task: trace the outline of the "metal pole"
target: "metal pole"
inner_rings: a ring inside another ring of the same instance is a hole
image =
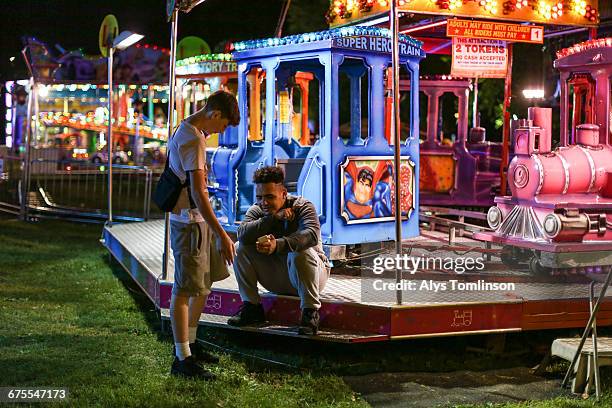
[[[593,320],[592,331],[591,333],[593,350],[593,365],[595,384],[596,395],[596,399],[599,400],[601,396],[601,387],[599,365],[598,355],[597,340],[597,323],[596,316]],[[594,302],[594,290],[595,282],[593,281],[590,285],[590,301],[589,303],[591,316],[593,314]]]
[[[474,80],[474,93],[473,106],[473,110],[472,127],[478,127],[479,125],[478,110],[478,78],[477,76]]]
[[[108,49],[108,105],[108,120],[107,143],[107,150],[108,156],[107,160],[108,166],[108,219],[107,223],[108,227],[112,227],[112,174],[113,152],[113,135],[112,131],[113,111],[113,57],[114,49],[111,45]]]
[[[279,38],[282,36],[282,32],[283,28],[289,8],[290,8],[291,0],[285,0],[284,4],[283,5],[277,26],[275,32],[275,37]]]
[[[171,23],[171,37],[170,58],[169,81],[168,127],[167,140],[166,160],[170,160],[168,147],[174,126],[174,115],[175,91],[175,70],[176,52],[179,11],[177,7],[173,12]],[[162,280],[167,279],[168,273],[169,254],[170,246],[170,213],[165,213],[164,234],[164,249],[162,271]]]
[[[508,53],[508,61],[507,72],[505,81],[504,96],[503,112],[502,153],[500,171],[501,183],[500,188],[500,192],[502,196],[506,195],[507,187],[507,170],[509,158],[510,128],[510,114],[509,110],[511,101],[513,53],[513,44],[509,42],[507,47]]]
[[[33,139],[34,143],[38,146],[39,141],[39,137],[38,133],[39,129],[38,123],[39,119],[39,112],[38,89],[38,85],[33,83],[32,91],[33,97],[34,95],[32,108],[34,117],[33,124],[34,124],[33,129]]]
[[[391,19],[392,45],[392,70],[393,74],[392,89],[392,128],[392,139],[394,143],[394,165],[395,221],[395,247],[396,257],[401,257],[402,249],[402,221],[401,208],[400,185],[400,174],[401,156],[400,145],[401,141],[400,134],[399,90],[399,47],[398,43],[399,39],[399,22],[397,6],[397,0],[391,1]],[[396,278],[397,288],[402,287],[399,285],[402,277],[401,270],[398,266],[396,270]],[[396,289],[396,301],[398,305],[402,305],[402,293],[401,289]]]
[[[601,303],[605,297],[607,289],[612,281],[612,266],[610,266],[607,276],[606,280],[603,285],[596,303],[592,310],[589,320],[586,325],[585,329],[581,338],[581,341],[577,349],[572,362],[568,368],[562,383],[562,387],[566,387],[574,367],[581,353],[586,340],[593,324]]]
[[[30,92],[28,97],[28,101],[26,117],[26,124],[24,138],[25,149],[24,150],[24,162],[21,187],[21,217],[23,221],[27,220],[29,195],[30,175],[31,165],[30,161],[31,149],[31,135],[32,131],[31,126],[32,119],[33,101],[35,97],[35,84],[34,77],[30,77]]]

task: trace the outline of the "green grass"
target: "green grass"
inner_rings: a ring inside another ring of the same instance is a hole
[[[69,388],[71,406],[163,406],[240,407],[367,407],[338,376],[305,372],[294,374],[268,370],[253,370],[243,363],[223,353],[220,366],[213,368],[218,377],[215,381],[207,382],[173,378],[169,375],[171,340],[160,334],[158,318],[153,307],[134,287],[127,275],[109,266],[105,251],[98,242],[101,227],[50,221],[30,224],[0,217],[0,386],[61,386]]]
[[[367,403],[344,383],[340,375],[356,375],[382,371],[437,372],[461,370],[479,371],[497,368],[535,365],[541,357],[538,353],[556,337],[567,336],[569,332],[533,332],[507,335],[507,355],[501,356],[470,351],[469,347],[481,347],[484,337],[475,336],[367,344],[341,345],[220,330],[200,330],[200,336],[206,341],[221,347],[221,364],[213,369],[218,377],[214,382],[192,381],[169,376],[171,339],[161,333],[159,318],[153,306],[121,269],[109,264],[107,252],[98,242],[102,226],[53,221],[26,223],[0,216],[0,386],[28,386],[69,387],[71,406],[134,406],[271,407],[366,407]],[[474,405],[469,407],[539,408],[612,406],[612,392],[607,390],[601,403],[569,396],[535,402]],[[561,379],[567,364],[555,363],[546,375]],[[604,390],[612,389],[612,372],[608,368],[604,372]],[[284,364],[269,363],[265,360],[275,360]]]

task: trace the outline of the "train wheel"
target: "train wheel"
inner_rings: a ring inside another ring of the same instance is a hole
[[[545,267],[540,264],[539,259],[535,256],[533,256],[530,261],[529,264],[529,269],[532,274],[538,276],[550,276],[552,272],[552,268]]]

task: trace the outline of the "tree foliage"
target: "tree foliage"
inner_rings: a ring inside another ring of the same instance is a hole
[[[328,25],[324,17],[330,3],[329,0],[291,0],[291,3],[287,18],[283,34],[293,34],[316,31],[327,29]]]

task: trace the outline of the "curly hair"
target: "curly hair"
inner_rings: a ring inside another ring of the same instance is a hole
[[[236,97],[228,92],[221,90],[210,95],[206,103],[205,110],[207,112],[211,112],[217,110],[221,112],[222,117],[228,120],[230,126],[237,126],[240,121],[240,114]]]
[[[256,170],[253,176],[253,182],[256,184],[264,184],[269,183],[284,184],[284,173],[282,168],[274,166],[266,166],[260,168]]]

